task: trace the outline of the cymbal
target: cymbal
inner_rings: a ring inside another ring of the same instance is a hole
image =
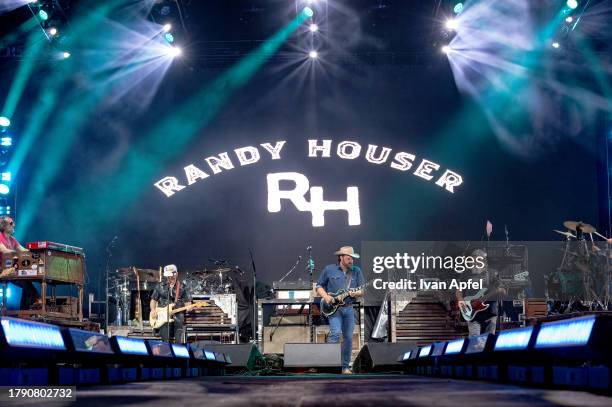
[[[596,230],[592,225],[581,222],[573,221],[567,221],[563,222],[564,227],[571,230],[576,231],[578,225],[581,228],[583,233],[594,233],[597,231]]]
[[[209,272],[214,273],[222,273],[229,272],[233,270],[234,269],[230,268],[219,267],[219,268],[211,270],[209,270]]]
[[[558,233],[567,237],[568,238],[574,238],[575,240],[576,236],[575,235],[568,231],[561,231],[554,229],[552,230],[557,233]]]

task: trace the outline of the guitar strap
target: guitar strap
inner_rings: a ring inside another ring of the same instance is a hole
[[[346,288],[347,292],[350,288],[350,286],[352,279],[352,271],[348,270],[350,271],[347,271],[348,277],[348,282]]]
[[[175,296],[174,300],[175,304],[178,300],[180,287],[180,282],[177,278],[175,288]]]

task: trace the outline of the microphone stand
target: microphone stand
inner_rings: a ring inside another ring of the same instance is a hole
[[[257,343],[258,341],[257,317],[258,313],[257,304],[257,296],[256,285],[257,279],[256,266],[254,260],[253,254],[251,249],[249,249],[249,252],[251,260],[253,272],[253,308],[252,331],[252,343]]]
[[[167,330],[168,338],[168,342],[170,342],[170,314],[171,306],[170,308],[171,300],[171,289],[170,285],[166,279],[167,286],[167,290],[168,300],[167,309],[166,324],[165,329]],[[176,280],[174,284],[177,284]],[[164,328],[163,326],[162,329]]]
[[[107,336],[109,335],[109,289],[110,267],[110,262],[112,255],[112,249],[117,238],[116,235],[109,243],[106,248],[107,257],[106,261],[105,270],[105,290],[106,288],[105,297],[105,328]],[[117,306],[118,304],[118,298],[117,300]]]
[[[308,246],[307,248],[309,259],[307,268],[309,272],[309,286],[312,290],[313,280],[314,262],[312,258],[312,246]],[[312,310],[312,306],[314,303],[314,297],[311,304],[309,304],[308,313],[308,322],[310,334],[310,342],[313,343],[315,341],[313,325]]]
[[[278,281],[281,282],[293,272],[296,268],[300,262],[302,258],[301,256],[298,256],[298,259],[291,269]]]

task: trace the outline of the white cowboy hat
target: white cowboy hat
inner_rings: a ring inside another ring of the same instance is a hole
[[[172,264],[165,266],[163,270],[163,275],[164,277],[168,277],[173,276],[177,274],[177,269],[176,265]]]
[[[357,253],[355,253],[353,247],[349,246],[344,246],[334,253],[334,255],[348,255],[354,258],[360,258],[360,255]]]

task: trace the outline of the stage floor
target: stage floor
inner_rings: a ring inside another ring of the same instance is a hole
[[[237,376],[186,379],[173,381],[134,383],[121,385],[92,387],[77,390],[77,405],[105,406],[128,405],[141,405],[166,407],[171,406],[311,406],[315,407],[348,405],[355,406],[456,406],[467,405],[492,406],[537,406],[552,405],[575,406],[612,406],[612,398],[586,392],[537,389],[491,383],[395,375],[298,375],[292,376],[253,377]]]

